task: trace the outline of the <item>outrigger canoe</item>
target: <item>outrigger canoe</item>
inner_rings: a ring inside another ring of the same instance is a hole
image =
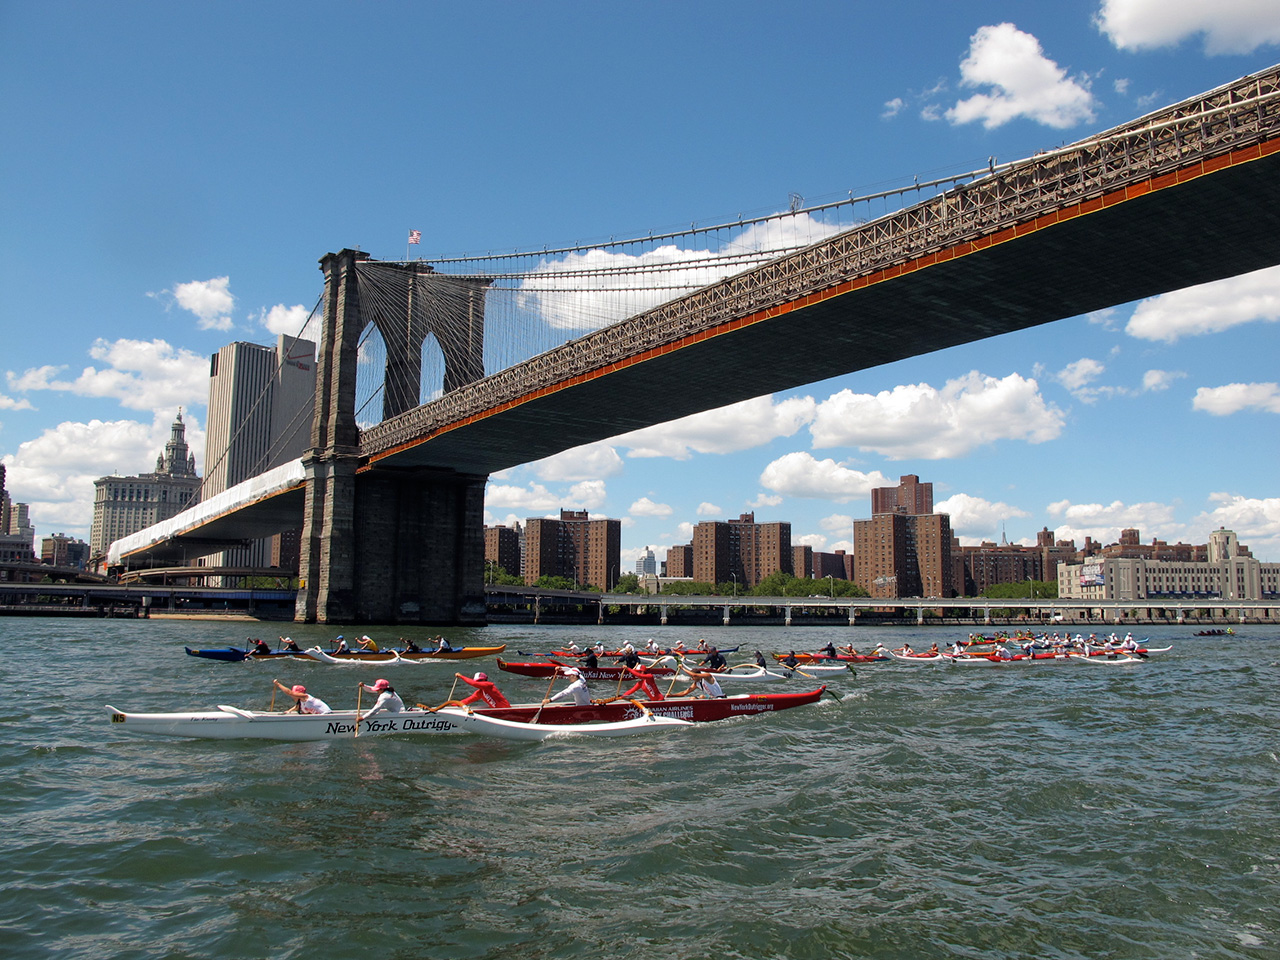
[[[274,651],[270,653],[260,653],[234,648],[198,649],[184,648],[189,656],[231,662],[264,659],[307,659],[325,662],[390,663],[400,661],[441,660],[458,660],[497,655],[506,649],[506,644],[494,646],[482,646],[456,648],[446,651],[426,650],[410,653],[382,650],[376,653],[370,651],[358,650],[341,653],[326,653],[316,646],[303,651]]]
[[[710,655],[712,649],[688,648],[681,649],[667,648],[652,651],[642,647],[635,647],[634,652],[640,657],[650,657],[670,655],[677,655],[687,657],[704,657]],[[566,650],[551,650],[548,656],[561,657],[581,657],[587,655],[587,650],[572,651]],[[626,655],[626,651],[618,649],[596,655],[608,658],[620,658]],[[718,652],[722,654],[737,652],[741,647],[738,646],[717,648]],[[540,656],[541,654],[518,651],[522,656]]]
[[[824,653],[805,653],[795,653],[796,660],[801,664],[810,663],[823,663],[834,662],[859,663],[888,662],[892,659],[888,655],[872,654],[857,654],[839,653],[833,657]],[[772,653],[773,658],[781,662],[788,654]]]
[[[587,704],[528,704],[467,710],[454,704],[436,710],[413,708],[394,714],[383,713],[360,721],[358,736],[415,736],[481,732],[510,739],[541,739],[559,733],[593,736],[617,736],[627,732],[644,732],[686,722],[708,722],[787,709],[816,702],[826,690],[825,686],[810,691],[780,694],[743,694],[714,699],[678,698],[658,701],[624,700]],[[297,742],[356,738],[356,711],[346,710],[319,715],[245,710],[221,704],[215,710],[172,713],[130,713],[108,705],[112,723],[123,732],[146,736],[218,739],[265,739]],[[483,718],[498,722],[485,726]],[[544,727],[531,733],[527,727]]]
[[[691,721],[655,714],[647,709],[637,709],[635,715],[614,721],[561,724],[509,720],[460,707],[446,707],[437,711],[414,709],[357,721],[356,711],[335,711],[326,715],[251,711],[221,704],[215,711],[146,714],[125,712],[108,705],[112,723],[131,734],[213,739],[264,739],[290,741],[311,741],[387,735],[411,735],[476,734],[516,740],[543,740],[555,735],[599,736],[616,737],[686,726]]]

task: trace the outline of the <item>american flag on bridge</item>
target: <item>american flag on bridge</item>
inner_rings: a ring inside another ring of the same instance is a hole
[[[421,230],[409,230],[408,243],[410,244],[420,244],[421,234]]]

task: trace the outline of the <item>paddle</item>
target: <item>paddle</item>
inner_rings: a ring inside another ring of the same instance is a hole
[[[363,688],[363,682],[358,682],[357,706],[355,720],[355,729],[353,737],[359,737],[359,728],[361,720],[361,700]]]
[[[557,672],[553,671],[550,681],[542,702],[535,713],[531,723],[537,723],[543,708],[550,697],[553,686],[556,679]]]
[[[274,712],[274,705],[277,687],[276,684],[280,683],[276,678],[273,682],[271,698],[269,709],[269,712]]]

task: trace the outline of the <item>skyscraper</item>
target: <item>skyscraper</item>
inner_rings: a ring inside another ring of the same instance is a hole
[[[315,343],[280,334],[274,348],[246,342],[232,342],[211,357],[204,482],[201,495],[205,500],[243,481],[303,455],[309,446],[315,391]],[[207,566],[237,566],[266,567],[272,562],[270,539],[210,556],[204,561]]]

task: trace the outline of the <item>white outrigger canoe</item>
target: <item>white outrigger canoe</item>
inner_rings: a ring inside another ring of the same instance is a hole
[[[380,713],[369,719],[359,719],[357,732],[357,711],[349,710],[334,711],[328,714],[306,714],[247,710],[222,704],[216,710],[173,713],[129,713],[107,705],[111,720],[121,731],[136,735],[212,739],[263,739],[289,741],[316,741],[390,735],[411,736],[459,734],[479,734],[515,740],[542,740],[555,734],[616,737],[689,725],[689,721],[656,715],[648,710],[639,717],[610,723],[534,724],[477,715],[464,708],[446,707],[439,710],[408,709],[398,713]]]

